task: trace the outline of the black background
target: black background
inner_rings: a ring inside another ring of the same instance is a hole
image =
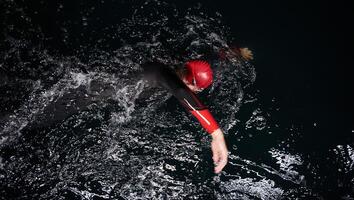
[[[240,45],[248,47],[254,51],[257,76],[256,86],[261,92],[261,98],[268,99],[275,97],[282,111],[282,117],[292,123],[305,125],[305,129],[316,123],[316,127],[305,130],[304,147],[316,147],[320,148],[353,141],[352,124],[353,118],[351,97],[353,92],[352,79],[349,74],[353,65],[349,64],[352,57],[351,52],[351,37],[349,32],[351,21],[350,15],[351,9],[340,2],[309,1],[219,1],[209,1],[209,8],[219,9],[225,19],[225,24],[230,25],[232,31],[239,40]]]

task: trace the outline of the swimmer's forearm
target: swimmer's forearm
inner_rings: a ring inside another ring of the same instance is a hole
[[[213,139],[221,136],[222,134],[223,136],[223,133],[219,127],[218,129],[217,129],[210,134],[211,135]]]
[[[211,135],[213,139],[212,138],[211,146],[213,157],[212,155],[213,162],[214,160],[215,167],[214,169],[215,173],[220,173],[223,169],[227,163],[228,157],[228,151],[225,142],[223,133],[220,128],[219,128],[214,131],[213,131]]]

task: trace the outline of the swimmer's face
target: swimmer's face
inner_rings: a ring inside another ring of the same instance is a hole
[[[194,85],[189,83],[187,80],[183,79],[183,81],[190,90],[196,93],[203,91],[203,89],[198,87]]]

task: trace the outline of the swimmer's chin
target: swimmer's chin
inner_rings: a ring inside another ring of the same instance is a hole
[[[200,92],[204,90],[202,89],[201,89],[195,86],[190,84],[184,79],[183,80],[183,81],[188,88],[193,92],[195,93],[199,93]]]

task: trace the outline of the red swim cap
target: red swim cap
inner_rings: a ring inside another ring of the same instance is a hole
[[[213,73],[210,64],[205,61],[197,60],[192,60],[194,61],[189,61],[186,63],[187,73],[185,77],[189,84],[194,85],[199,88],[201,89],[205,89],[206,88],[212,83],[213,79]]]

